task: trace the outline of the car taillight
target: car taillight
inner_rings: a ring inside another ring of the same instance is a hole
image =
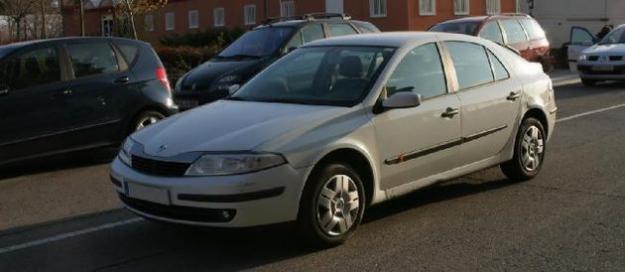
[[[170,84],[165,68],[161,67],[160,67],[156,69],[156,77],[160,82],[166,89],[169,92],[171,92],[171,88]]]

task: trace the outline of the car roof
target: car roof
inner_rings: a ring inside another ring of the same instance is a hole
[[[462,18],[449,20],[438,23],[438,24],[455,23],[477,22],[481,22],[490,19],[495,19],[516,18],[532,18],[528,15],[522,14],[499,14],[501,15],[479,16],[466,17]]]
[[[401,47],[415,42],[421,40],[427,40],[435,38],[446,40],[462,40],[475,42],[479,42],[481,39],[472,36],[450,33],[412,31],[408,31],[404,32],[392,32],[376,33],[353,35],[343,36],[314,41],[303,46],[304,47],[327,46],[371,46],[394,47]]]
[[[100,40],[115,41],[113,40],[127,41],[141,43],[146,43],[138,40],[133,40],[125,38],[113,37],[61,37],[59,38],[55,38],[35,40],[18,42],[0,46],[0,50],[7,52],[19,49],[25,47],[45,43],[52,43],[60,41],[69,41],[96,40]]]

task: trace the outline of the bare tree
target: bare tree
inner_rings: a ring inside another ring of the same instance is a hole
[[[34,8],[37,0],[0,0],[0,5],[2,8],[3,14],[11,19],[15,26],[16,32],[16,36],[17,40],[22,39],[22,23],[26,16],[33,13]]]
[[[127,18],[131,29],[131,34],[134,39],[138,39],[137,31],[134,16],[151,12],[167,5],[168,0],[115,0],[115,10],[118,16]]]

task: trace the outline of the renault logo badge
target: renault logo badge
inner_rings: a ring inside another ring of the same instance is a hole
[[[157,153],[159,153],[167,149],[168,147],[167,145],[163,144],[164,145],[160,145],[158,150]]]

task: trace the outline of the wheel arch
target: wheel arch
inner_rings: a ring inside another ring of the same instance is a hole
[[[527,110],[521,120],[525,120],[527,118],[531,117],[536,119],[541,122],[545,131],[547,138],[551,131],[549,131],[549,122],[547,118],[547,114],[545,113],[543,109],[536,107],[532,107]]]
[[[372,203],[376,189],[376,172],[369,158],[364,152],[352,147],[339,147],[326,153],[316,162],[308,175],[306,187],[311,175],[315,173],[322,165],[332,162],[339,162],[347,164],[355,170],[359,174],[364,186],[366,201],[366,206]]]

